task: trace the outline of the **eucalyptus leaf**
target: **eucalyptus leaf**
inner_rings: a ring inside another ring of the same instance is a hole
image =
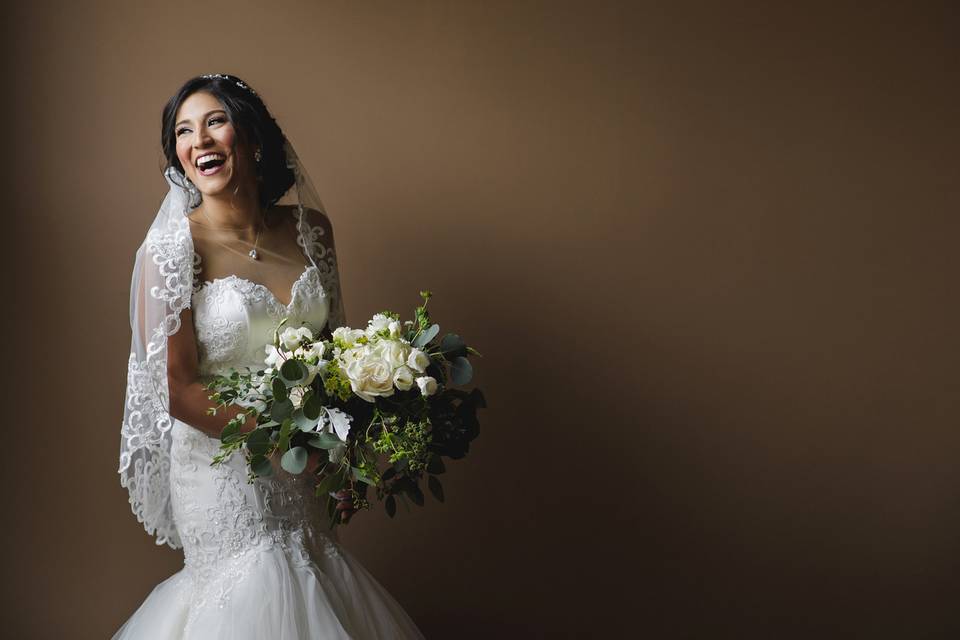
[[[293,413],[292,418],[297,427],[302,431],[313,431],[317,423],[317,418],[311,419],[306,416],[306,411],[302,408],[298,408]]]
[[[271,446],[270,433],[271,429],[258,428],[249,433],[246,440],[246,447],[253,456],[263,456]]]
[[[421,348],[431,341],[438,333],[440,329],[439,324],[433,324],[422,332],[412,343],[413,347]]]
[[[220,438],[223,443],[227,443],[235,441],[237,436],[240,435],[240,425],[236,423],[230,422],[224,428],[221,433]]]
[[[303,414],[315,424],[318,420],[323,406],[323,400],[319,394],[312,393],[304,400],[303,409]]]
[[[272,385],[272,389],[275,401],[277,402],[281,402],[287,399],[288,395],[287,391],[287,387],[280,378],[274,378]]]
[[[250,465],[251,470],[257,477],[267,477],[273,474],[273,468],[269,459],[262,455],[258,455],[251,458]]]
[[[303,447],[297,446],[289,449],[281,458],[281,467],[288,472],[292,474],[300,474],[305,470],[308,459],[308,451]]]
[[[451,354],[462,351],[465,352],[466,346],[461,337],[456,334],[451,333],[445,335],[441,341],[440,346],[441,351],[445,354]]]
[[[396,501],[394,496],[391,495],[386,498],[385,503],[385,507],[387,515],[392,518],[396,515]]]
[[[292,403],[288,397],[281,402],[275,402],[271,410],[271,418],[281,424],[285,420],[291,416],[294,408]]]
[[[332,449],[344,443],[335,435],[327,432],[323,432],[310,440],[309,444],[314,447],[327,450]]]
[[[295,384],[298,383],[306,378],[306,369],[299,360],[291,358],[284,361],[280,368],[280,375],[286,382]]]
[[[436,499],[440,502],[444,502],[444,498],[443,489],[441,484],[439,480],[435,476],[431,475],[428,478],[428,486],[431,492]]]
[[[289,447],[289,441],[293,424],[292,418],[286,418],[281,425],[277,443],[280,451],[286,452]]]
[[[472,378],[473,372],[472,366],[468,360],[464,356],[459,356],[453,360],[451,367],[451,378],[454,384],[463,385],[468,384]]]

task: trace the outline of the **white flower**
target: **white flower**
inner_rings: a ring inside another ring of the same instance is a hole
[[[293,404],[294,408],[299,408],[302,406],[304,394],[305,394],[306,388],[301,386],[295,386],[289,389],[288,396]]]
[[[391,320],[388,325],[389,332],[391,337],[396,338],[399,336],[401,330],[401,326],[399,322],[395,320]]]
[[[390,316],[380,313],[379,313],[374,315],[372,319],[368,322],[367,333],[368,336],[388,327],[391,320]]]
[[[394,391],[392,376],[393,368],[378,350],[367,348],[352,348],[346,354],[344,372],[349,380],[354,393],[368,402],[374,402],[376,396],[388,396],[393,395]]]
[[[265,346],[266,358],[265,356],[264,363],[269,367],[279,367],[283,360],[282,356],[277,349],[271,343]]]
[[[384,360],[389,363],[392,370],[404,364],[407,359],[409,351],[411,347],[401,342],[394,340],[380,340],[373,347],[374,351],[379,353]]]
[[[356,341],[358,339],[364,335],[364,331],[357,329],[352,329],[348,327],[339,327],[333,331],[332,336],[335,341],[339,341],[348,346],[353,345]]]
[[[302,326],[300,327],[288,327],[284,329],[280,335],[280,342],[286,350],[291,351],[297,348],[305,340],[309,341],[313,339],[313,335],[309,327]]]
[[[429,356],[421,350],[414,348],[413,347],[406,361],[406,365],[415,371],[423,373],[430,362]]]
[[[429,396],[434,394],[437,390],[437,381],[431,376],[416,377],[416,382],[423,396]]]
[[[322,358],[325,348],[324,342],[320,341],[306,346],[302,345],[298,347],[294,352],[293,355],[302,359],[305,361],[314,363],[318,360]]]
[[[410,368],[405,365],[402,365],[396,369],[393,376],[393,381],[395,385],[399,390],[404,391],[409,390],[412,386],[414,381],[413,374]]]

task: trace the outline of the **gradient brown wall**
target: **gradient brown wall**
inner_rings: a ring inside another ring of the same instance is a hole
[[[893,6],[792,3],[793,10],[764,3],[480,3],[198,2],[19,3],[8,10],[6,32],[7,183],[14,187],[7,223],[9,365],[6,484],[4,637],[108,638],[157,583],[181,567],[180,553],[156,547],[131,514],[115,473],[129,337],[128,288],[133,255],[165,191],[158,140],[160,108],[184,79],[199,73],[234,72],[260,91],[304,159],[335,223],[347,312],[355,324],[382,308],[413,310],[419,288],[432,289],[434,317],[484,352],[477,380],[490,402],[470,458],[448,466],[447,502],[389,520],[379,511],[360,515],[344,534],[345,543],[404,605],[430,638],[647,637],[946,637],[960,630],[955,608],[960,530],[957,302],[957,13],[948,3]]]

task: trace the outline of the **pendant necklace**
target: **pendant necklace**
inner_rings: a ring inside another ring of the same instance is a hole
[[[258,228],[253,247],[248,253],[248,256],[255,261],[259,259],[257,249],[262,228],[258,223]],[[210,228],[223,230],[224,229],[239,229],[232,227],[225,227],[219,228],[210,224]],[[206,219],[210,222],[209,217],[204,209],[201,210]]]

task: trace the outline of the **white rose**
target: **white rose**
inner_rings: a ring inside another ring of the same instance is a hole
[[[380,340],[374,347],[374,351],[380,354],[382,358],[390,364],[392,370],[404,364],[407,358],[410,347],[400,342],[392,340]]]
[[[375,401],[375,396],[389,396],[394,393],[394,389],[392,377],[393,367],[378,353],[372,350],[365,349],[362,355],[351,360],[346,366],[344,371],[350,381],[352,389],[356,395],[371,403]]]
[[[406,361],[407,366],[416,371],[422,373],[430,363],[429,357],[422,351],[413,347]]]
[[[405,365],[402,365],[394,371],[393,381],[395,385],[399,390],[404,391],[408,390],[412,387],[414,380],[412,370]]]
[[[437,390],[437,381],[432,376],[424,376],[422,377],[417,377],[416,382],[423,396],[429,396],[434,394]]]

